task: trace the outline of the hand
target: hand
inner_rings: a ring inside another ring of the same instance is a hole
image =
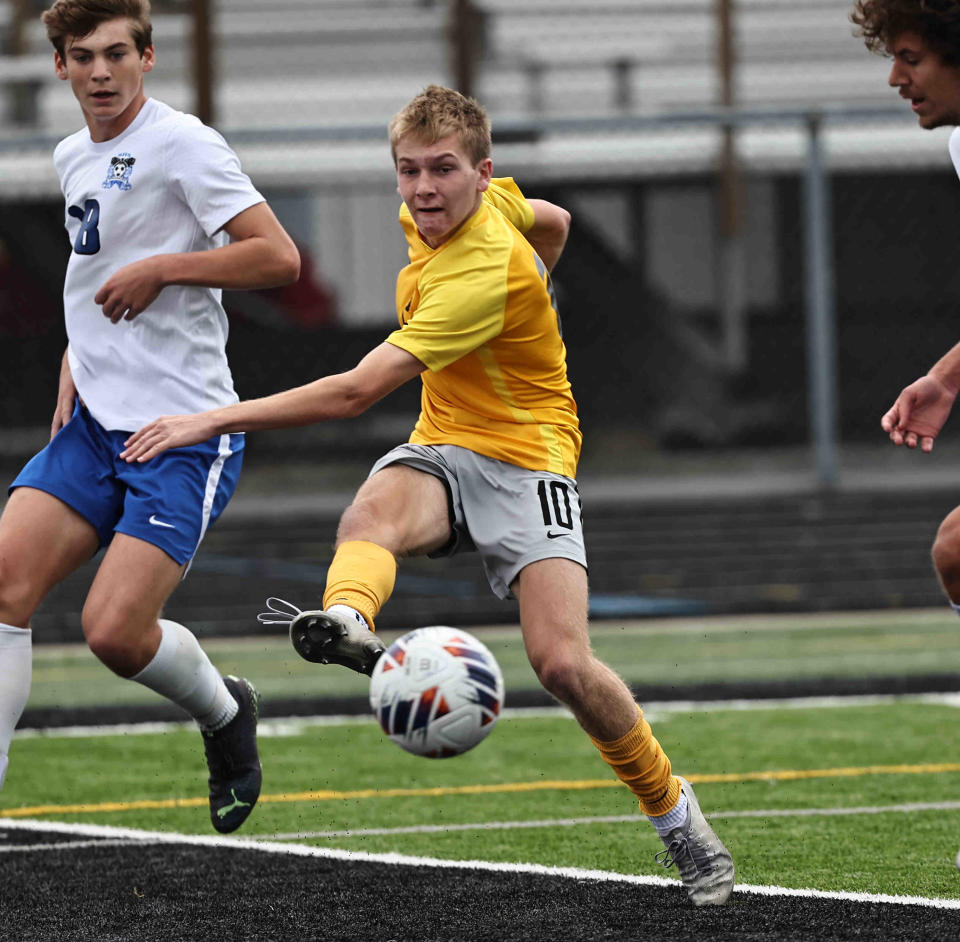
[[[62,361],[57,400],[50,431],[50,440],[71,420],[77,394],[66,353]]]
[[[932,450],[935,439],[950,413],[957,392],[945,386],[929,374],[904,388],[889,411],[882,417],[881,425],[895,444],[915,448],[919,445],[922,452],[928,453]]]
[[[157,297],[165,285],[161,277],[158,256],[154,256],[125,266],[113,274],[98,291],[94,298],[95,303],[102,306],[103,313],[116,325],[121,319],[131,321],[146,309]]]
[[[142,463],[169,449],[198,444],[207,440],[218,432],[208,412],[186,415],[162,416],[137,431],[124,442],[124,450],[120,454],[120,458],[130,463],[135,462]]]

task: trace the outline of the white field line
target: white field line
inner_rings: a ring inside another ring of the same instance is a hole
[[[383,836],[399,834],[417,834],[566,827],[597,824],[638,822],[642,819],[637,813],[617,815],[553,819],[481,822],[458,824],[405,826],[389,828],[372,828],[278,833],[249,835],[253,838],[284,841],[320,838]],[[821,817],[960,810],[960,800],[930,803],[915,803],[881,806],[864,806],[845,808],[815,808],[719,811],[706,813],[708,819],[796,817]]]
[[[645,715],[650,721],[676,713],[714,712],[724,710],[800,709],[872,706],[896,703],[923,703],[960,708],[960,693],[931,693],[927,694],[832,696],[756,699],[740,699],[705,701],[661,701],[642,704]],[[197,726],[191,721],[179,722],[146,722],[142,723],[17,729],[14,734],[14,739],[45,738],[78,738],[121,735],[144,735],[179,730],[194,730]],[[260,721],[257,734],[263,738],[299,735],[313,727],[368,725],[376,722],[370,714],[272,718]],[[567,709],[559,707],[507,708],[501,714],[501,720],[511,720],[544,717],[573,718]]]
[[[54,842],[26,845],[15,845],[5,846],[0,843],[0,853],[27,853],[59,851],[106,847],[113,847],[150,844],[150,840],[137,840],[129,838],[81,840],[62,842]],[[0,829],[1,835],[4,829]]]
[[[392,853],[381,854],[314,847],[307,845],[257,841],[227,837],[215,837],[144,831],[104,826],[64,824],[33,821],[10,821],[0,825],[0,833],[15,830],[31,832],[72,834],[79,837],[102,838],[156,844],[182,845],[236,849],[271,854],[308,857],[396,866],[431,867],[446,870],[477,870],[494,873],[516,873],[551,876],[561,878],[665,887],[676,887],[680,881],[661,877],[532,864],[501,863],[479,860],[449,860]],[[918,906],[960,911],[960,899],[949,899],[839,891],[828,891],[742,884],[735,887],[734,892],[745,894],[799,897],[859,902]]]

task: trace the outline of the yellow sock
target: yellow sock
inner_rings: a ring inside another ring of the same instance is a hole
[[[339,546],[329,567],[323,601],[325,610],[335,604],[349,605],[363,615],[373,631],[375,618],[393,590],[397,566],[393,554],[377,544],[365,541],[347,541]]]
[[[680,797],[681,785],[679,779],[672,775],[670,761],[660,746],[638,705],[638,719],[636,725],[624,736],[614,741],[604,742],[591,738],[604,760],[639,799],[640,809],[644,814],[654,816],[666,814],[673,809]]]

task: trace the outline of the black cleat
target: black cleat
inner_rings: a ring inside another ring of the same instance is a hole
[[[256,740],[256,730],[259,711],[260,695],[251,683],[245,679],[229,675],[223,679],[239,706],[238,714],[224,727],[215,731],[202,733],[209,772],[209,800],[211,821],[216,831],[229,834],[241,826],[251,812],[260,794],[262,775]]]
[[[383,642],[371,631],[359,623],[335,613],[323,611],[308,611],[297,614],[290,623],[290,635],[293,646],[301,657],[315,663],[335,663],[361,673],[369,675],[385,649]]]

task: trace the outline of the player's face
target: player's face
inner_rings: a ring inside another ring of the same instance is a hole
[[[398,189],[424,241],[432,248],[437,248],[453,236],[458,229],[480,206],[483,192],[488,188],[492,171],[492,161],[487,157],[474,166],[456,135],[451,135],[432,144],[425,144],[409,138],[402,138],[395,147]]]
[[[136,116],[144,102],[143,77],[154,66],[154,49],[149,45],[141,56],[133,39],[131,21],[125,18],[116,18],[102,23],[87,36],[68,38],[63,58],[55,52],[55,64],[58,77],[68,81],[84,113],[92,138],[96,141],[107,140],[122,132]]]
[[[888,49],[893,58],[888,84],[898,89],[901,97],[908,99],[921,127],[927,129],[948,125],[960,125],[960,67],[946,63],[940,54],[930,49],[919,34],[909,32],[899,35]]]

